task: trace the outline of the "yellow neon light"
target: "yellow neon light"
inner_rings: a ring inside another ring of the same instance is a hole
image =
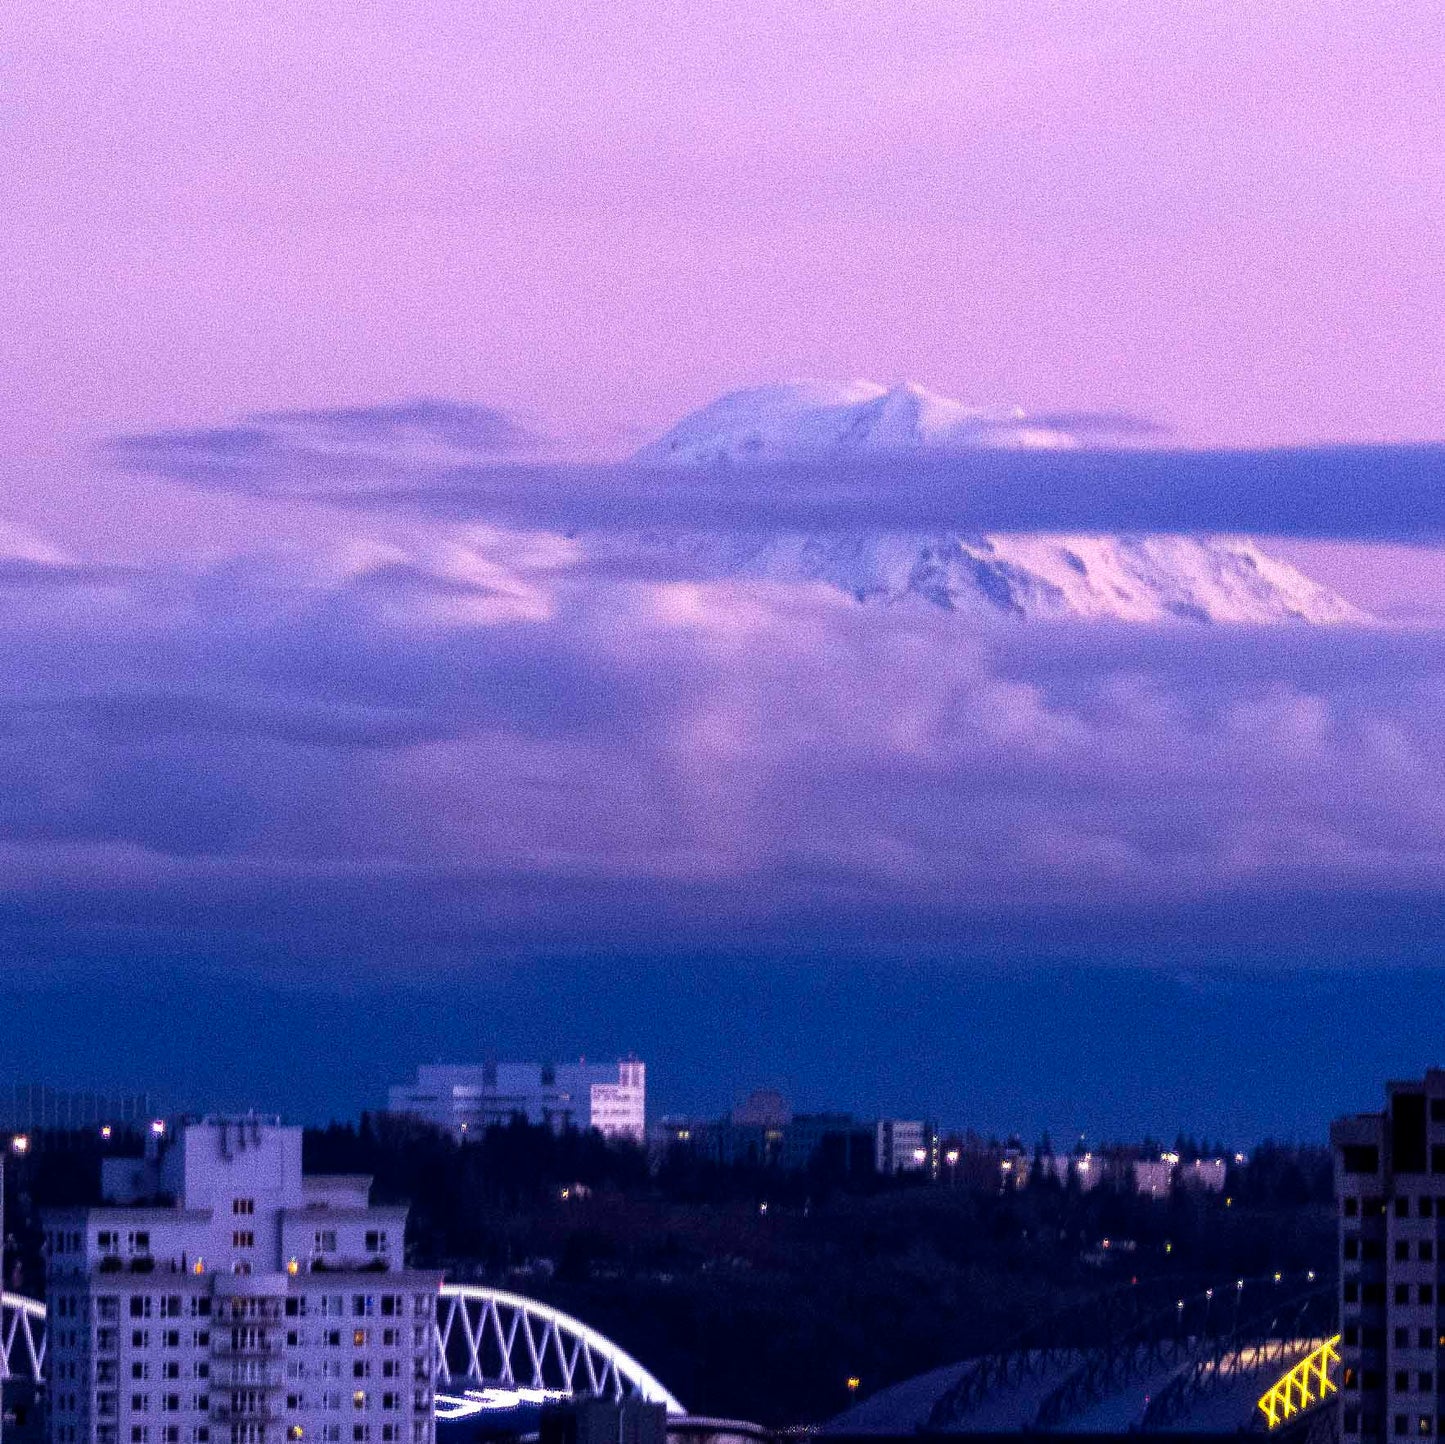
[[[1281,1377],[1258,1401],[1258,1407],[1265,1415],[1268,1429],[1274,1429],[1295,1414],[1321,1401],[1338,1390],[1338,1386],[1330,1377],[1330,1369],[1340,1363],[1339,1346],[1341,1339],[1338,1334],[1323,1343]]]

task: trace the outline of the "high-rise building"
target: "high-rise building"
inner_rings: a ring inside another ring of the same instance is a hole
[[[1343,1442],[1434,1436],[1441,1431],[1445,1331],[1440,1302],[1440,1253],[1445,1216],[1445,1070],[1431,1069],[1422,1081],[1388,1083],[1386,1110],[1337,1120],[1331,1130],[1339,1205],[1341,1358],[1340,1418]]]
[[[304,1440],[324,1444],[435,1444],[432,1386],[440,1273],[407,1269],[403,1253],[404,1207],[372,1207],[368,1177],[303,1175],[300,1130],[252,1116],[154,1129],[146,1159],[104,1161],[103,1206],[47,1211],[43,1217],[48,1253],[48,1362],[51,1444],[270,1444]]]
[[[596,1129],[606,1137],[645,1142],[645,1064],[632,1058],[611,1065],[498,1063],[475,1065],[422,1065],[414,1083],[391,1087],[387,1106],[390,1112],[414,1116],[461,1134],[508,1123],[514,1116],[556,1128]]]

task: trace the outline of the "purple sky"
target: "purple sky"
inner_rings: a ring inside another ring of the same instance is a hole
[[[408,510],[325,505],[111,466],[103,445],[117,435],[226,425],[250,414],[434,396],[502,407],[581,457],[615,457],[722,390],[788,376],[911,378],[966,401],[1153,417],[1186,447],[1440,440],[1445,428],[1445,49],[1434,5],[990,0],[748,0],[744,3],[379,0],[369,3],[81,0],[18,8],[1,57],[0,758],[0,866],[14,954],[102,970],[122,957],[248,968],[280,985],[476,968],[475,988],[503,987],[506,958],[723,946],[744,957],[780,950],[1141,963],[1422,961],[1436,938],[1399,920],[1445,888],[1445,779],[1437,743],[1445,686],[1445,552],[1295,537],[1272,548],[1372,611],[1431,623],[1335,635],[1050,628],[965,634],[945,616],[865,612],[821,591],[752,584],[647,585],[591,575],[557,540]],[[639,1033],[587,1047],[683,1047],[675,998],[657,1000]],[[1301,898],[1364,899],[1353,929]],[[1258,948],[1231,932],[1230,914],[1258,920]]]
[[[1201,442],[1434,437],[1445,391],[1439,239],[1445,193],[1445,51],[1431,4],[1256,3],[987,0],[747,0],[724,3],[390,0],[369,3],[82,0],[63,6],[24,6],[9,27],[3,65],[6,434],[13,452],[84,429],[192,422],[256,409],[419,394],[455,395],[534,412],[570,435],[660,424],[730,386],[796,374],[916,379],[964,399],[1149,413]]]

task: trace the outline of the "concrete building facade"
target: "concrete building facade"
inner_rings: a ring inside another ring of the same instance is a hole
[[[324,1444],[436,1444],[432,1402],[439,1273],[407,1269],[403,1259],[405,1208],[371,1206],[367,1177],[303,1175],[300,1131],[269,1118],[210,1119],[155,1133],[144,1160],[105,1160],[102,1207],[50,1210],[43,1217],[48,1255],[50,1444],[268,1444],[306,1440]]]

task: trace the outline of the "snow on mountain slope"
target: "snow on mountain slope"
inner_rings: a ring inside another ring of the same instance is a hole
[[[1085,535],[855,532],[763,536],[652,533],[597,544],[684,564],[692,574],[824,582],[866,602],[895,602],[911,597],[964,613],[1136,621],[1185,620],[1256,624],[1292,621],[1330,625],[1368,620],[1357,608],[1243,537]],[[672,467],[743,466],[856,454],[886,455],[983,447],[1067,447],[1079,444],[1066,431],[1031,423],[1022,412],[977,410],[911,385],[888,389],[867,381],[835,386],[805,381],[732,393],[688,416],[633,458],[641,464]]]
[[[867,380],[837,385],[813,382],[787,383],[732,392],[684,418],[665,435],[633,457],[644,464],[711,465],[733,463],[766,463],[820,455],[998,447],[1067,447],[1077,444],[1066,432],[1030,423],[1024,413],[1016,408],[993,410],[970,407],[910,383],[889,389]]]

